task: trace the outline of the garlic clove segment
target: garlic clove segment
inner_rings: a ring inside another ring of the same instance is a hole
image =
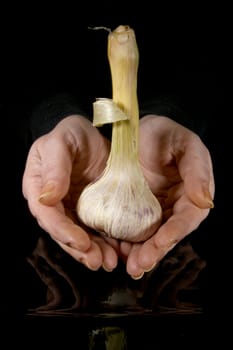
[[[98,232],[109,237],[133,242],[137,242],[145,240],[151,236],[157,229],[160,223],[161,217],[161,209],[158,201],[149,188],[137,165],[132,163],[123,165],[125,170],[120,167],[107,167],[103,175],[95,182],[87,186],[82,193],[79,199],[77,209],[78,215],[81,221]]]
[[[162,213],[160,203],[150,189],[141,169],[139,161],[138,152],[139,112],[137,96],[137,74],[139,59],[138,50],[134,31],[128,26],[121,25],[108,35],[108,57],[111,71],[113,99],[98,99],[93,105],[94,118],[93,125],[100,126],[106,123],[112,123],[112,132],[111,149],[104,172],[97,180],[85,187],[78,200],[76,210],[78,217],[85,225],[106,236],[127,241],[138,242],[146,240],[157,230],[161,223]]]

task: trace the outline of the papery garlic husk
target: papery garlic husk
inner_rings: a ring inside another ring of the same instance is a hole
[[[108,123],[113,123],[111,149],[104,172],[97,180],[86,187],[81,194],[76,209],[78,217],[85,225],[105,236],[127,241],[136,242],[144,241],[154,234],[161,223],[162,211],[159,201],[150,189],[141,169],[138,156],[138,140],[139,118],[137,95],[137,85],[138,51],[134,32],[129,26],[120,26],[110,33],[108,39],[108,56],[112,75],[113,99],[98,99],[94,104],[94,116],[93,125],[98,126]]]
[[[77,210],[79,218],[88,226],[100,233],[113,238],[134,242],[137,242],[145,240],[157,231],[161,218],[161,208],[158,201],[151,191],[137,164],[133,162],[130,164],[123,164],[123,170],[121,163],[114,166],[108,166],[102,176],[94,183],[86,187],[79,198]]]

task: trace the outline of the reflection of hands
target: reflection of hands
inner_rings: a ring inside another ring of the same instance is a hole
[[[154,311],[173,308],[177,311],[194,311],[198,308],[200,311],[200,306],[196,298],[198,290],[198,278],[201,271],[205,268],[206,264],[194,250],[189,242],[183,242],[177,245],[171,253],[167,255],[155,269],[146,275],[139,281],[133,281],[121,266],[110,274],[100,270],[94,273],[84,268],[71,259],[51,240],[43,234],[39,239],[36,246],[31,254],[26,258],[46,287],[45,304],[37,306],[36,311],[52,311],[57,312],[87,310],[91,312],[106,312],[128,310],[139,312],[145,309]]]
[[[198,227],[201,222],[207,217],[210,209],[213,205],[212,200],[214,193],[214,181],[211,158],[207,149],[198,136],[186,128],[168,118],[152,116],[148,115],[140,120],[140,160],[144,174],[148,181],[151,189],[158,197],[162,206],[164,222],[156,233],[144,243],[138,243],[134,244],[123,242],[121,244],[121,251],[127,263],[127,269],[128,273],[136,278],[141,277],[145,271],[149,271],[182,239]]]
[[[28,202],[31,213],[35,216],[40,226],[51,235],[52,238],[68,253],[74,258],[84,264],[89,268],[95,270],[102,266],[108,270],[112,270],[117,264],[117,255],[115,250],[118,246],[117,240],[106,240],[98,236],[85,231],[77,223],[74,211],[78,197],[83,189],[88,183],[96,178],[104,169],[109,152],[109,143],[87,119],[79,116],[71,116],[64,119],[49,133],[41,137],[34,142],[29,152],[24,174],[23,179],[23,193]]]
[[[193,249],[192,245],[188,242],[184,243],[181,243],[176,246],[173,251],[164,258],[156,269],[148,273],[147,279],[149,282],[148,287],[144,294],[143,298],[146,304],[149,302],[149,306],[155,309],[164,307],[173,308],[186,309],[190,311],[190,309],[194,310],[198,305],[198,299],[195,299],[195,292],[197,292],[198,287],[198,278],[202,270],[206,267],[206,263]]]

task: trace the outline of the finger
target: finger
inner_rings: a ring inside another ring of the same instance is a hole
[[[110,272],[117,266],[118,258],[117,260],[117,255],[115,249],[106,241],[101,237],[97,235],[93,235],[92,238],[92,239],[99,247],[101,251],[102,257],[102,267],[103,267],[105,271]],[[117,248],[116,244],[113,245]]]
[[[132,248],[133,244],[130,242],[125,241],[121,241],[120,246],[120,252],[123,258],[129,257],[128,256]]]
[[[177,161],[180,174],[184,182],[184,187],[185,191],[189,197],[195,204],[201,208],[211,208],[215,205],[213,204],[214,190],[214,178],[211,157],[209,151],[198,136],[190,131],[184,132],[181,130],[184,128],[180,128],[173,140],[173,145]],[[182,137],[180,132],[180,131],[182,131]]]
[[[77,261],[78,261],[83,264],[89,269],[95,271],[96,271],[101,267],[103,263],[103,259],[100,247],[93,240],[88,250],[85,252],[80,251],[72,247],[66,245],[55,239],[55,240],[61,247],[64,251],[65,251]]]
[[[48,138],[44,137],[43,142],[38,142],[34,148],[29,152],[23,180],[23,188],[27,198],[31,195],[30,191],[36,186],[40,202],[47,205],[53,205],[63,198],[68,191],[70,183],[70,176],[72,169],[72,161],[71,148],[66,141],[64,136],[62,137],[52,137],[51,134]]]
[[[139,261],[139,256],[141,245],[140,243],[135,243],[137,244],[133,244],[133,245],[128,256],[126,267],[127,272],[132,278],[136,280],[142,278],[144,274],[144,269],[140,266]]]
[[[89,249],[90,245],[90,240],[88,235],[82,228],[75,224],[69,217],[65,215],[64,209],[61,203],[56,206],[45,206],[41,204],[37,201],[37,203],[29,201],[29,206],[32,213],[34,213],[39,225],[47,232],[50,234],[53,239],[58,241],[61,243],[79,250],[84,252]]]
[[[159,229],[156,234],[147,241],[141,246],[140,252],[138,257],[139,261],[139,264],[144,271],[148,271],[152,269],[168,252],[176,246],[176,244],[193,231],[194,231],[207,216],[209,212],[209,209],[202,209],[192,204],[187,197],[184,196],[178,200],[174,207],[173,214]]]
[[[109,237],[105,236],[107,237],[104,237],[104,239],[108,244],[109,245],[118,253],[120,252],[120,241],[117,239],[116,239]]]

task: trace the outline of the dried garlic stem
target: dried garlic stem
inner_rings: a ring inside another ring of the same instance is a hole
[[[145,240],[155,232],[161,221],[161,208],[157,199],[151,191],[144,177],[139,163],[138,152],[139,113],[137,95],[137,74],[139,59],[139,55],[134,31],[129,26],[120,26],[108,35],[108,56],[112,78],[113,100],[103,99],[97,100],[94,105],[94,125],[101,125],[109,122],[113,122],[111,150],[105,170],[100,178],[95,182],[87,186],[82,193],[77,204],[77,213],[80,220],[97,231],[110,237],[136,242]]]

